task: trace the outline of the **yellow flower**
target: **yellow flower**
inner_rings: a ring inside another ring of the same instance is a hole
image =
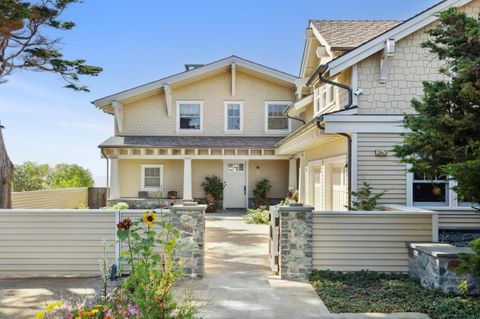
[[[149,227],[153,227],[155,224],[157,217],[155,212],[153,211],[148,211],[144,214],[143,218],[143,222]]]
[[[45,318],[45,311],[39,311],[41,312],[37,313],[36,318],[37,319],[41,319]]]

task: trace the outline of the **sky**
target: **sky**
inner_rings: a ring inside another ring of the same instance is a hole
[[[15,72],[7,83],[0,84],[0,122],[7,127],[3,133],[10,158],[16,164],[31,161],[53,165],[60,163],[76,163],[92,171],[97,186],[105,186],[106,162],[101,157],[98,145],[113,134],[113,117],[95,108],[90,102],[107,95],[183,71],[185,64],[204,64],[232,55],[236,55],[298,76],[304,44],[304,33],[310,19],[406,19],[438,2],[438,0],[267,0],[245,0],[239,1],[217,0],[178,0],[174,1],[152,0],[86,0],[82,3],[73,5],[64,14],[64,19],[74,21],[77,27],[70,31],[47,32],[52,37],[61,38],[62,48],[65,58],[85,58],[89,64],[101,66],[105,70],[97,77],[83,78],[81,82],[89,87],[90,93],[77,92],[63,88],[64,84],[58,75],[23,71]]]

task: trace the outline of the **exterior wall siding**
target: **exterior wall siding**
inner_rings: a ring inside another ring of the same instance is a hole
[[[461,229],[465,230],[472,229],[476,229],[476,230],[480,229],[480,214],[473,211],[440,211],[439,214],[439,229],[446,229],[457,230]]]
[[[170,118],[166,114],[165,98],[163,92],[128,103],[124,103],[124,131],[122,135],[162,135],[191,134],[209,136],[217,136],[224,135],[224,101],[243,101],[244,113],[243,126],[243,135],[252,136],[260,136],[265,135],[264,125],[265,113],[264,101],[295,101],[294,88],[287,87],[237,70],[236,95],[232,96],[230,87],[231,79],[230,70],[173,89],[173,114]],[[184,100],[203,101],[203,131],[199,133],[192,132],[182,133],[176,133],[176,102]],[[292,121],[292,131],[299,126],[298,121]]]
[[[385,190],[386,192],[383,197],[379,200],[379,204],[406,204],[406,194],[407,190],[406,183],[406,175],[407,171],[406,164],[400,162],[400,159],[395,156],[392,150],[393,146],[401,142],[402,138],[400,134],[376,133],[358,133],[357,164],[357,187],[360,188],[363,182],[368,182],[372,187],[374,193],[379,193]],[[387,157],[375,157],[375,149],[387,150]]]
[[[141,191],[141,165],[146,164],[160,164],[164,165],[163,172],[163,191],[162,196],[166,196],[166,192],[171,191],[177,191],[181,197],[182,196],[183,190],[183,171],[184,167],[183,160],[144,160],[122,159],[118,162],[119,168],[119,173],[120,197],[138,197],[138,192]]]
[[[408,272],[408,250],[405,242],[429,242],[433,241],[432,230],[432,214],[405,214],[404,212],[371,214],[364,212],[359,213],[354,216],[348,213],[322,212],[313,212],[313,268],[321,270],[346,271],[355,271],[366,270],[392,272]]]
[[[88,205],[88,188],[76,188],[58,189],[34,191],[22,192],[12,192],[12,208],[48,208],[55,209],[85,207]]]
[[[248,193],[249,198],[254,198],[253,191],[257,182],[265,178],[271,181],[272,187],[268,194],[269,198],[285,198],[288,190],[289,160],[252,160],[248,162]]]
[[[192,160],[192,193],[194,198],[196,199],[205,197],[205,193],[201,185],[204,181],[205,177],[214,175],[218,176],[223,179],[223,160]]]

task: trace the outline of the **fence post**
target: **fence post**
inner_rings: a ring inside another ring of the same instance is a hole
[[[120,222],[121,218],[121,212],[122,211],[119,210],[115,211],[115,220],[114,229],[115,249],[115,263],[117,267],[117,269],[120,269],[120,266],[119,261],[121,248],[120,246],[121,244],[119,240],[117,240],[116,232],[117,228],[116,224],[117,225]]]
[[[281,279],[305,281],[308,281],[312,271],[313,265],[313,207],[309,206],[279,206],[280,226],[280,240],[279,265]]]
[[[433,214],[432,212],[432,241],[434,242],[438,242],[439,238],[439,214],[438,212],[434,212]]]

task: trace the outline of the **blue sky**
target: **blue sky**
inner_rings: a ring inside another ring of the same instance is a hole
[[[90,87],[91,93],[80,93],[62,88],[63,83],[56,75],[18,71],[6,84],[0,84],[0,121],[7,127],[3,134],[12,161],[17,164],[27,160],[52,164],[63,162],[79,164],[91,170],[98,185],[105,185],[105,160],[101,159],[97,145],[113,133],[112,117],[94,108],[90,101],[118,91],[183,71],[183,65],[187,63],[207,63],[233,54],[297,75],[299,71],[304,42],[304,32],[309,19],[405,19],[434,4],[438,0],[338,0],[334,1],[318,0],[265,1],[255,0],[230,1],[224,0],[183,1],[125,0],[85,0],[83,4],[73,5],[65,14],[65,18],[75,21],[77,26],[73,31],[53,33],[53,36],[62,38],[64,56],[68,58],[85,58],[91,64],[102,66],[105,70],[99,77],[85,79],[81,82]]]

